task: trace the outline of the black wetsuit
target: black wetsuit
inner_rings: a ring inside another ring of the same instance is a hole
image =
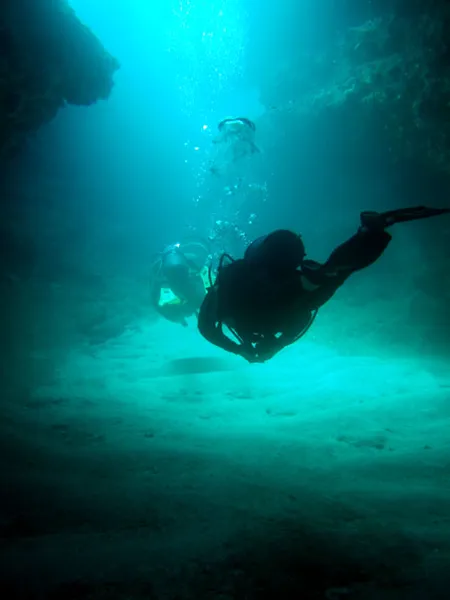
[[[244,258],[234,261],[220,269],[216,283],[209,291],[200,309],[198,326],[201,334],[210,342],[229,352],[241,355],[251,362],[264,362],[283,348],[299,339],[311,324],[317,310],[329,300],[350,275],[373,264],[383,253],[392,237],[384,228],[396,223],[450,212],[448,209],[430,209],[419,207],[381,214],[375,213],[362,213],[361,218],[362,225],[356,234],[333,251],[326,263],[322,264],[300,258],[283,268],[282,260],[284,248],[292,249],[293,232],[276,231],[258,240],[248,248]],[[237,342],[223,332],[224,325],[231,331]],[[289,253],[285,256],[289,263]],[[269,253],[263,251],[269,247]],[[276,237],[276,244],[271,243]]]

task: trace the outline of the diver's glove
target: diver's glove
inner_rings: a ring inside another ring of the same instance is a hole
[[[246,345],[241,347],[239,351],[239,355],[243,357],[247,362],[252,363],[263,362],[259,357],[257,352],[253,346],[249,345]]]

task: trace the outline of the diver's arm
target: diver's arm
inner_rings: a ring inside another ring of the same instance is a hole
[[[228,352],[239,355],[243,355],[243,347],[234,342],[223,333],[221,325],[217,320],[217,291],[214,289],[210,289],[203,302],[199,312],[198,321],[198,328],[201,334],[206,340]]]

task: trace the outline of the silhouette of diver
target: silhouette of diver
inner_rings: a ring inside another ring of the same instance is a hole
[[[290,230],[277,230],[255,240],[247,249],[242,259],[235,260],[227,254],[221,256],[216,280],[209,290],[200,308],[198,325],[201,335],[211,343],[229,352],[240,355],[250,362],[264,362],[272,357],[283,348],[297,341],[311,326],[319,308],[329,300],[350,275],[371,265],[381,256],[391,240],[391,236],[385,229],[395,224],[450,213],[450,209],[438,209],[419,206],[382,213],[372,212],[361,212],[361,225],[355,235],[335,249],[324,264],[307,259],[304,245],[300,236]],[[235,337],[236,342],[224,333],[224,326]]]

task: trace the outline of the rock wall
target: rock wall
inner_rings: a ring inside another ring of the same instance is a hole
[[[450,173],[450,4],[441,0],[416,0],[409,3],[392,2],[389,10],[359,26],[350,28],[336,38],[322,54],[298,57],[296,65],[286,65],[285,71],[279,71],[263,90],[263,100],[266,105],[275,105],[280,113],[293,113],[297,116],[316,116],[333,120],[346,130],[348,140],[358,144],[367,137],[368,130],[377,132],[382,136],[394,162],[409,159],[426,163],[433,168]]]
[[[2,0],[0,7],[0,158],[7,158],[20,150],[28,136],[53,118],[65,104],[88,105],[108,97],[113,86],[113,77],[120,64],[109,54],[90,30],[80,22],[65,0]]]

